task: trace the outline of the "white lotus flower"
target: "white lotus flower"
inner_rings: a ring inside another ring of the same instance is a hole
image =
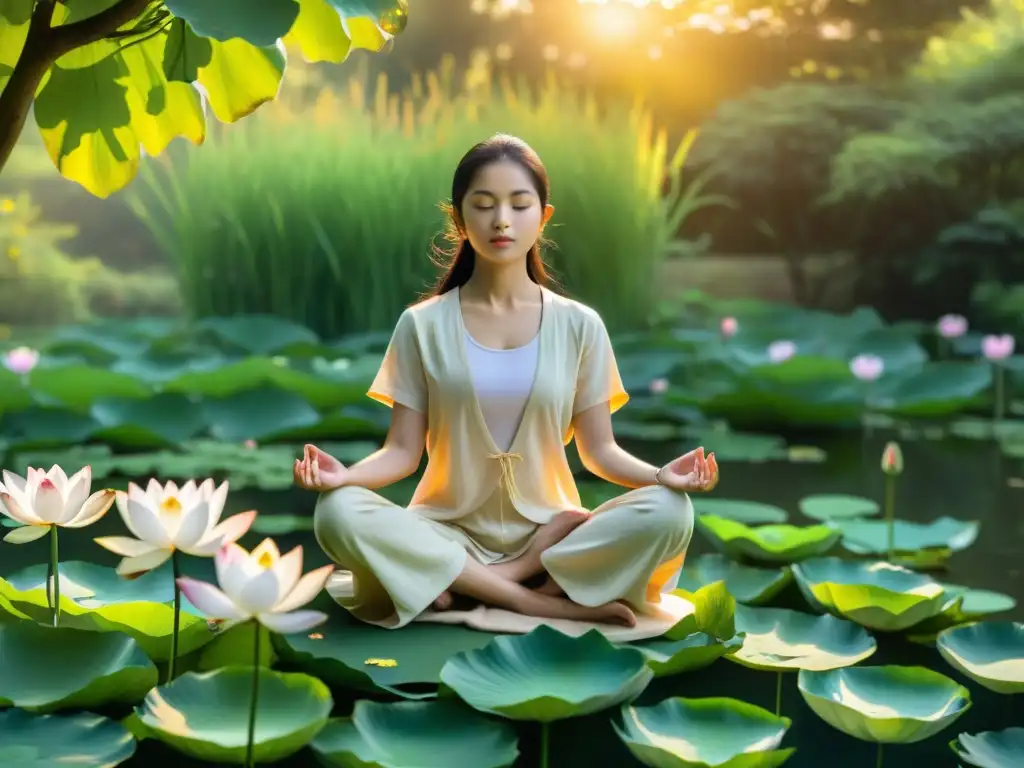
[[[136,576],[160,566],[177,550],[195,556],[212,557],[226,544],[235,542],[248,531],[256,515],[255,510],[237,514],[219,523],[228,491],[227,481],[215,488],[213,480],[209,478],[198,485],[192,479],[179,488],[173,481],[163,485],[151,478],[145,492],[137,485],[130,482],[128,492],[117,491],[116,504],[126,527],[136,538],[124,536],[99,537],[94,540],[101,546],[124,557],[117,567],[117,574],[128,577]]]
[[[324,622],[328,617],[320,611],[298,609],[316,597],[323,588],[335,566],[327,565],[302,576],[303,550],[299,545],[282,557],[275,542],[267,538],[250,553],[237,544],[228,544],[216,554],[215,563],[219,587],[187,577],[178,578],[177,582],[184,595],[195,607],[209,618],[238,622],[253,618],[271,631],[285,634],[303,632]]]
[[[115,491],[111,489],[100,490],[90,495],[92,476],[90,466],[85,466],[69,479],[61,467],[53,465],[48,472],[29,467],[25,478],[3,469],[3,483],[0,487],[0,512],[22,525],[6,534],[4,541],[16,544],[28,543],[44,536],[54,527],[81,528],[96,522],[108,511],[115,498]]]

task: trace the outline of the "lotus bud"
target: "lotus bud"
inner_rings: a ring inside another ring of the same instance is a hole
[[[882,457],[881,466],[883,472],[888,475],[893,476],[897,476],[901,474],[903,470],[903,457],[901,449],[898,443],[894,442],[889,442],[885,447]]]

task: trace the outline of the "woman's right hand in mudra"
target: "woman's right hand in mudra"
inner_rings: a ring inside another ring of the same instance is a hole
[[[343,484],[347,469],[339,460],[311,444],[306,444],[304,448],[304,454],[302,459],[296,459],[294,464],[293,473],[296,485],[307,490],[319,492],[326,492],[339,487]]]

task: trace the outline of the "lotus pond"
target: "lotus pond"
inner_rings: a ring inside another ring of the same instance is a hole
[[[261,646],[255,757],[263,764],[415,767],[450,766],[816,766],[859,767],[916,758],[930,765],[998,767],[1024,764],[1024,578],[1024,523],[1014,422],[988,423],[991,378],[968,397],[944,401],[945,422],[866,420],[858,400],[848,432],[793,431],[785,438],[727,428],[710,419],[730,414],[665,397],[677,388],[673,370],[639,371],[640,355],[623,365],[637,394],[624,442],[641,457],[661,461],[699,440],[723,459],[723,480],[713,495],[694,499],[699,523],[679,587],[695,611],[658,639],[613,645],[595,633],[573,638],[545,628],[524,636],[497,637],[462,627],[418,623],[394,633],[355,623],[322,592],[310,607],[328,612],[328,621],[307,633],[275,634]],[[158,322],[65,331],[55,336],[32,372],[0,380],[8,469],[93,466],[95,487],[126,488],[129,480],[227,478],[231,487],[223,517],[254,508],[260,512],[240,544],[249,549],[271,535],[282,551],[302,544],[306,571],[327,564],[309,529],[314,496],[288,488],[291,461],[301,440],[314,439],[346,460],[359,459],[379,440],[386,412],[362,401],[387,335],[328,345],[278,320],[242,318],[182,331]],[[183,601],[175,682],[166,683],[175,590],[169,563],[132,581],[116,575],[117,557],[93,543],[96,537],[126,535],[116,511],[83,529],[60,529],[60,623],[53,629],[47,602],[47,541],[0,547],[0,765],[49,766],[74,753],[77,765],[138,765],[161,757],[195,765],[244,761],[255,636],[251,624],[221,625]],[[883,475],[878,461],[891,438],[902,445],[903,474]],[[210,558],[182,557],[183,574],[216,583]],[[616,491],[581,475],[581,490],[590,506]],[[668,377],[669,391],[644,396],[650,377]],[[707,348],[675,333],[673,342],[704,356]],[[834,361],[865,351],[846,341]],[[403,483],[386,494],[407,500],[413,486]]]

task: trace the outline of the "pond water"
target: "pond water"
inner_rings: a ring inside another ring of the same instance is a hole
[[[1018,600],[1017,609],[994,618],[1024,621],[1024,489],[1022,461],[1004,458],[994,443],[946,440],[903,443],[906,469],[898,485],[897,516],[922,523],[943,515],[981,521],[981,533],[972,548],[954,555],[942,580],[1006,593]],[[882,499],[883,480],[878,464],[886,438],[816,438],[804,435],[790,443],[817,445],[829,453],[825,463],[722,463],[722,480],[714,495],[723,498],[756,500],[782,506],[798,523],[797,500],[815,493],[845,493]],[[916,758],[935,768],[958,765],[947,743],[960,732],[974,733],[1024,724],[1024,698],[994,695],[953,671],[932,648],[877,634],[880,650],[864,663],[922,665],[953,677],[971,690],[974,706],[951,727],[931,739],[914,745],[890,745],[885,752],[885,765]],[[785,678],[781,711],[794,722],[782,745],[798,748],[786,765],[792,768],[862,768],[875,765],[876,747],[837,732],[812,713],[797,692],[795,674]],[[650,705],[673,695],[689,697],[729,696],[774,710],[776,679],[773,673],[753,671],[722,659],[703,670],[653,681],[638,703]],[[610,712],[553,725],[550,765],[562,768],[639,766],[615,736],[608,722]],[[275,493],[233,490],[225,515],[255,507],[263,514],[311,515],[315,496],[296,490]],[[93,537],[124,533],[119,516],[114,509],[103,521],[86,530],[61,532],[61,560],[83,560],[115,566],[118,559],[93,543]],[[45,541],[22,546],[2,545],[1,576],[44,560],[48,552]],[[309,532],[274,536],[283,549],[303,543],[307,571],[328,561]],[[538,733],[534,725],[519,725],[521,757],[516,767],[537,766]],[[144,742],[127,766],[140,766],[150,759],[173,756],[182,766],[200,765],[171,754],[159,744]],[[629,445],[640,456],[659,463],[679,452],[678,446]],[[778,603],[807,610],[795,586],[789,587]],[[310,752],[304,752],[279,765],[308,767],[316,761]],[[710,551],[708,543],[696,532],[690,557]],[[337,714],[346,714],[352,701],[339,692]],[[263,536],[251,533],[241,544],[252,547]]]

